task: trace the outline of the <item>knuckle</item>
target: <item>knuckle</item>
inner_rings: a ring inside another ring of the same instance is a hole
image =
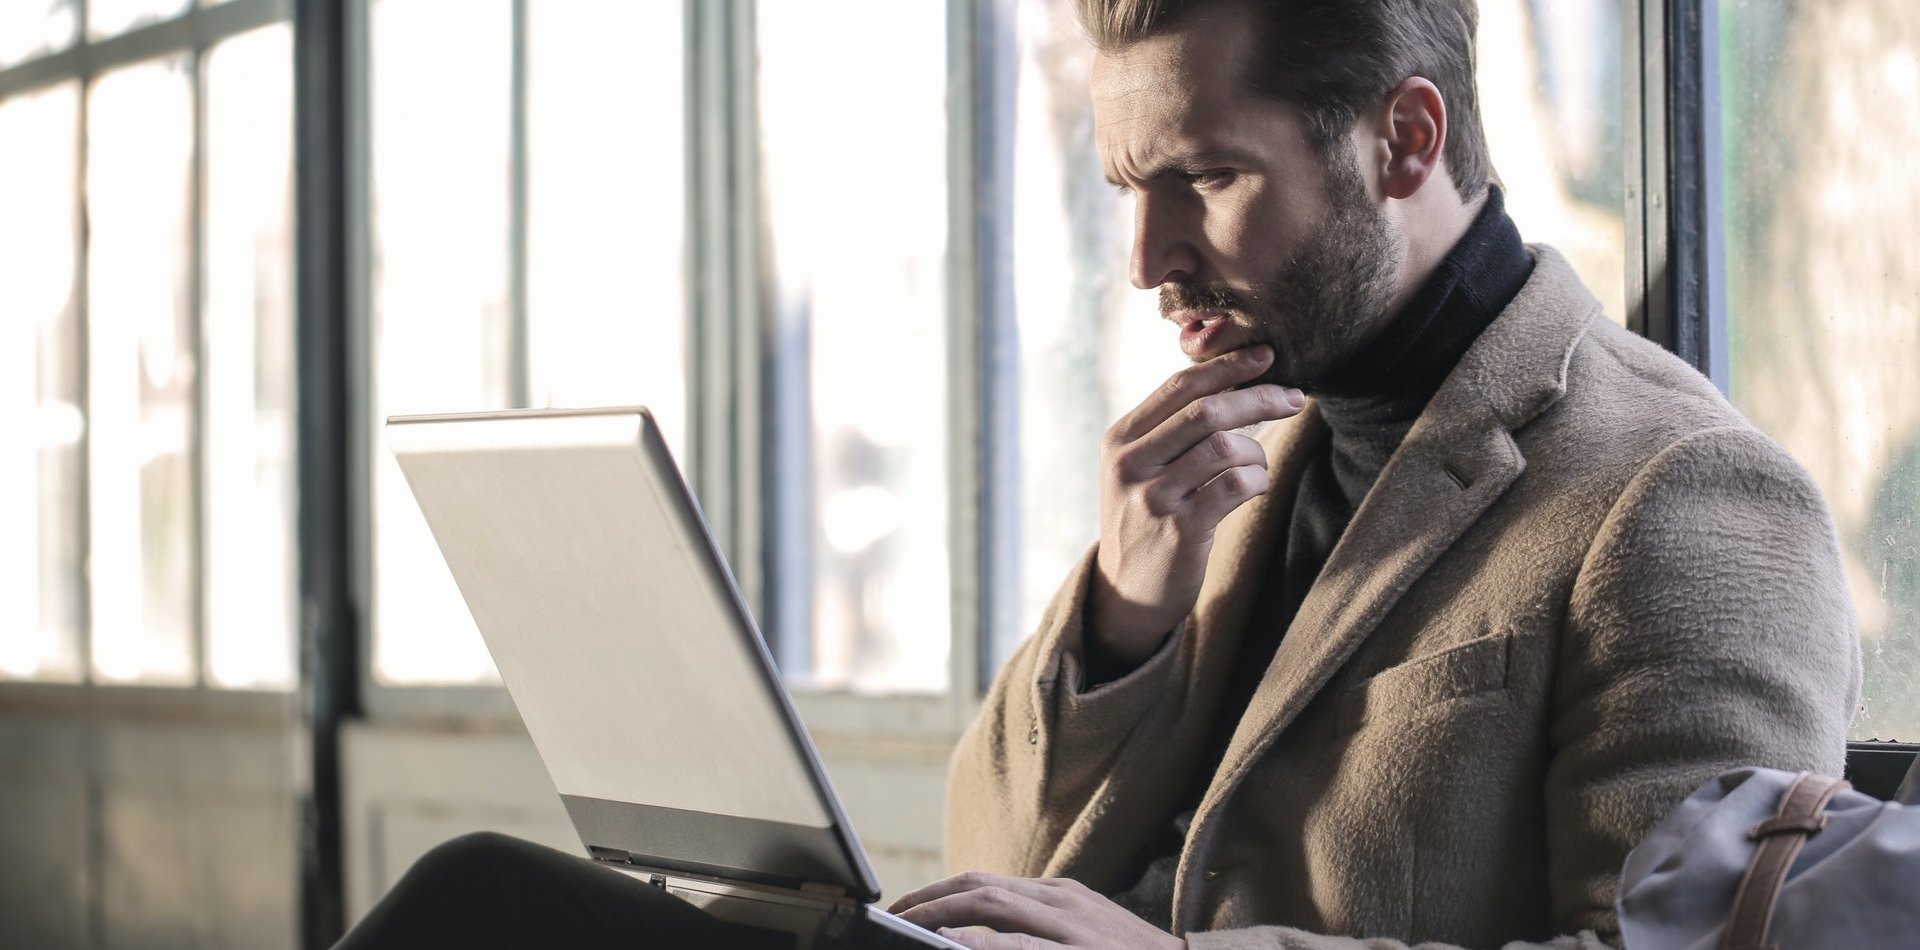
[[[1239,440],[1233,432],[1222,430],[1211,433],[1204,442],[1208,448],[1218,459],[1231,461],[1239,455]]]
[[[1174,514],[1179,508],[1178,501],[1165,491],[1148,491],[1142,493],[1141,504],[1145,511],[1154,518],[1163,518]]]
[[[1161,389],[1162,394],[1167,397],[1176,399],[1181,398],[1192,389],[1196,382],[1196,377],[1199,372],[1199,366],[1185,368],[1175,373],[1166,380]]]
[[[1190,421],[1203,428],[1212,429],[1218,428],[1222,417],[1222,408],[1218,399],[1214,397],[1206,397],[1193,402],[1187,411]]]

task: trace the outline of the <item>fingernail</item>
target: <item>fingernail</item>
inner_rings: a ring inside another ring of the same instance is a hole
[[[1294,409],[1299,409],[1305,406],[1306,398],[1304,394],[1301,390],[1290,388],[1283,389],[1283,397],[1290,407]]]
[[[1270,346],[1262,344],[1250,348],[1250,358],[1259,363],[1264,363],[1270,361],[1274,356],[1273,350]]]

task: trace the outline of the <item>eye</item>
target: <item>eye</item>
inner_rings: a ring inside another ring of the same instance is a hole
[[[1226,185],[1231,181],[1233,176],[1230,171],[1215,169],[1186,173],[1183,177],[1189,185],[1202,190],[1211,190]]]

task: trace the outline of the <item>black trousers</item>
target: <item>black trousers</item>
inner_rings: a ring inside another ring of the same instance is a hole
[[[728,924],[642,880],[595,864],[588,859],[496,833],[474,833],[445,842],[422,857],[352,931],[335,946],[335,950],[369,950],[373,948],[446,948],[615,947],[643,950],[690,947],[710,950],[789,950],[792,937]]]

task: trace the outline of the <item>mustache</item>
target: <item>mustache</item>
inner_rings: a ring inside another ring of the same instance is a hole
[[[1248,303],[1241,294],[1231,288],[1215,285],[1209,286],[1167,285],[1160,288],[1159,303],[1160,314],[1164,317],[1170,317],[1173,313],[1184,310],[1248,311]]]

